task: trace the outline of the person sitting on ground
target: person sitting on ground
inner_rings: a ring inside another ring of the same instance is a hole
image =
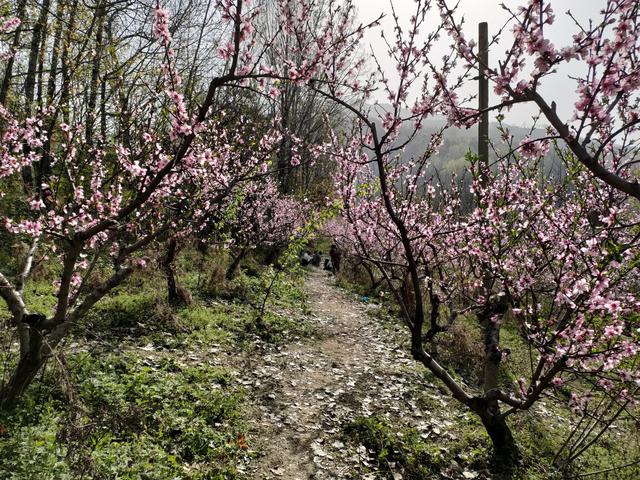
[[[318,251],[317,251],[313,254],[312,258],[311,263],[313,266],[319,267],[321,263],[322,257],[320,252]]]
[[[308,266],[311,262],[312,261],[312,257],[309,253],[305,251],[300,256],[300,264],[304,267]]]

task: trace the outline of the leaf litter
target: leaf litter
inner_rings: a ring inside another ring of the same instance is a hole
[[[344,428],[358,417],[377,414],[418,430],[422,438],[434,440],[455,438],[454,423],[447,418],[457,410],[449,408],[449,399],[438,391],[392,333],[371,316],[369,310],[379,308],[374,304],[360,302],[353,296],[333,286],[330,277],[320,270],[312,270],[307,276],[305,284],[311,313],[307,321],[312,323],[318,334],[310,338],[299,340],[285,346],[263,347],[259,351],[247,354],[238,366],[239,374],[238,383],[250,392],[252,409],[249,420],[251,445],[254,455],[249,455],[241,469],[249,478],[266,480],[280,478],[290,480],[368,479],[389,478],[385,473],[377,471],[372,453],[363,445],[354,445],[344,438]],[[455,465],[458,477],[483,479],[485,475]],[[422,406],[417,397],[427,394],[438,411],[431,411]],[[393,480],[404,479],[400,467],[391,473]],[[443,478],[456,478],[443,472]]]

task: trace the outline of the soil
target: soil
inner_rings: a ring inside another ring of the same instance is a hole
[[[247,465],[248,478],[297,480],[316,479],[378,478],[366,447],[353,444],[344,435],[344,428],[357,417],[378,414],[391,418],[402,417],[402,422],[420,429],[428,435],[443,424],[418,405],[416,397],[430,395],[435,402],[444,406],[448,401],[426,377],[399,342],[404,331],[385,328],[371,312],[377,308],[364,299],[336,287],[332,276],[319,269],[312,269],[307,276],[305,286],[311,313],[309,319],[318,334],[276,350],[247,358],[242,382],[254,395],[255,416],[250,422],[252,429],[249,436],[260,443],[250,446],[258,451],[258,456]],[[401,480],[402,474],[398,473],[393,477]]]

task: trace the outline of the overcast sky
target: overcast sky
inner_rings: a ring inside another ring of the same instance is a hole
[[[558,48],[571,43],[571,37],[576,31],[576,27],[572,20],[564,13],[568,10],[582,22],[592,18],[597,18],[600,10],[605,4],[606,0],[550,0],[556,17],[555,22],[551,27],[545,27],[545,34]],[[467,39],[477,38],[477,24],[482,21],[488,22],[490,36],[496,33],[508,18],[508,13],[499,5],[504,4],[511,8],[525,4],[526,0],[461,0],[457,16],[465,15],[465,35]],[[556,101],[560,113],[564,116],[568,116],[572,110],[572,106],[575,101],[575,82],[568,76],[582,73],[578,62],[575,61],[544,81],[541,91],[547,99]],[[388,0],[353,0],[358,8],[360,21],[365,22],[373,20],[381,13],[385,13],[387,17],[381,26],[387,31],[391,32],[390,4]],[[517,125],[531,125],[531,117],[535,110],[531,108],[518,107],[507,114],[507,122]],[[511,30],[506,30],[501,45],[493,47],[490,53],[490,63],[495,66],[512,40]],[[367,42],[383,61],[386,49],[378,31],[370,32],[365,38]],[[408,20],[415,10],[415,0],[395,0],[394,5],[399,16]],[[446,54],[446,48],[451,42],[447,41],[434,50],[434,55],[438,58]],[[394,64],[382,62],[388,70],[387,74],[393,79]],[[439,22],[439,14],[435,9],[431,14],[434,22]],[[469,89],[476,89],[476,85],[469,85]],[[449,3],[453,6],[454,0]]]

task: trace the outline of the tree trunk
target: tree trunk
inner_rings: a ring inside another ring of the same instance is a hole
[[[467,406],[480,418],[492,443],[494,453],[493,458],[496,467],[500,468],[509,468],[515,465],[519,457],[519,451],[509,427],[504,416],[500,412],[499,407],[491,400],[484,397],[474,397],[467,402]]]
[[[0,409],[13,409],[17,404],[22,395],[31,383],[45,362],[47,357],[43,355],[43,337],[36,324],[28,329],[28,335],[27,344],[21,350],[21,357],[8,383],[2,386],[0,393]]]
[[[405,306],[409,319],[413,320],[415,318],[417,310],[416,301],[415,291],[412,280],[409,274],[407,272],[404,277],[400,288],[400,292],[401,298]]]
[[[2,84],[0,87],[0,104],[5,104],[7,99],[8,93],[10,89],[13,72],[13,67],[15,60],[15,55],[12,55],[8,60],[6,65],[5,72]],[[16,52],[20,45],[20,37],[26,21],[25,14],[26,4],[26,0],[22,0],[17,4],[16,15],[21,21],[21,24],[16,28],[12,44],[12,51]]]
[[[54,18],[55,18],[54,37],[53,46],[50,63],[50,69],[46,87],[46,98],[43,99],[43,105],[51,105],[54,100],[55,93],[59,59],[59,52],[61,47],[64,19],[64,2],[58,1]],[[46,137],[42,149],[42,155],[37,169],[36,188],[40,189],[42,184],[44,183],[51,173],[51,143],[56,122],[57,116],[55,112],[48,121],[46,131]]]
[[[38,72],[38,62],[41,51],[41,46],[43,39],[46,39],[46,28],[50,4],[50,0],[44,0],[41,6],[37,21],[34,26],[31,39],[29,52],[28,67],[24,83],[25,114],[27,117],[32,115],[33,105],[35,94],[36,77]],[[23,167],[23,178],[26,185],[32,186],[38,189],[40,186],[39,182],[41,178],[39,171],[39,165],[35,164],[33,166]],[[25,155],[31,150],[25,144]]]
[[[502,357],[501,351],[499,347],[500,337],[500,328],[499,321],[494,319],[492,315],[489,313],[485,315],[479,315],[479,322],[484,334],[484,372],[483,385],[485,393],[489,391],[497,388],[499,376],[499,367]]]
[[[163,268],[167,281],[168,302],[171,306],[176,307],[188,305],[191,301],[191,296],[184,288],[179,285],[176,279],[174,261],[178,250],[177,245],[177,240],[173,236],[167,243],[167,248],[162,263]]]
[[[47,357],[42,356],[41,348],[36,352],[29,352],[21,358],[9,382],[0,391],[0,409],[8,410],[15,408],[19,400],[33,380],[44,364]]]
[[[381,282],[381,281],[376,279],[373,269],[368,265],[366,261],[362,261],[361,264],[369,276],[370,282],[369,292],[374,293],[376,289],[377,289]]]
[[[180,305],[180,299],[177,288],[177,283],[175,277],[175,268],[173,264],[177,250],[177,243],[174,237],[168,240],[166,252],[163,261],[163,268],[167,281],[168,301],[170,305]]]
[[[244,257],[247,250],[243,249],[234,257],[232,262],[228,268],[226,274],[226,280],[230,280],[236,277],[239,271],[240,262]]]
[[[287,135],[282,140],[279,148],[277,164],[278,166],[278,177],[282,193],[291,193],[292,187],[292,177],[291,159],[292,149],[291,141]],[[290,127],[291,96],[294,88],[288,83],[281,95],[281,99],[282,104],[281,109],[282,125],[286,128]]]
[[[493,410],[489,407],[479,413],[480,418],[492,442],[494,453],[494,459],[499,467],[508,467],[512,466],[516,463],[519,456],[519,452],[511,431],[505,419],[499,412],[493,414]]]
[[[125,90],[124,84],[120,81],[118,85],[119,114],[117,119],[118,123],[118,135],[122,140],[123,144],[128,148],[131,148],[132,143],[131,138],[131,114],[129,110],[129,98],[128,94]]]
[[[40,54],[41,37],[46,35],[46,26],[50,4],[50,0],[44,0],[42,3],[39,16],[33,30],[30,46],[28,68],[24,83],[25,101],[25,112],[28,117],[32,114],[32,109],[35,93],[35,87],[39,52]]]
[[[43,103],[44,85],[44,75],[46,51],[48,42],[48,33],[49,29],[48,20],[48,15],[44,23],[43,29],[44,33],[40,37],[40,43],[38,57],[37,78],[36,83],[37,87],[36,100],[38,106],[41,107],[45,104]]]
[[[481,419],[490,437],[498,460],[508,460],[510,464],[517,458],[518,450],[510,429],[503,417],[499,415],[497,416],[488,415],[481,417]]]
[[[105,2],[101,1],[96,8],[96,15],[97,19],[94,56],[92,62],[91,76],[86,116],[85,133],[85,140],[87,148],[90,149],[94,143],[94,128],[96,116],[96,109],[98,94],[100,77],[99,77],[104,44],[103,40],[105,19],[106,13]]]
[[[61,72],[62,80],[60,96],[60,103],[63,114],[63,119],[66,124],[70,123],[69,100],[71,84],[71,71],[72,67],[71,62],[69,48],[72,42],[75,26],[78,7],[78,0],[73,0],[70,6],[69,15],[66,34],[63,42],[63,46],[61,58]]]
[[[64,2],[59,1],[56,6],[55,21],[55,29],[53,47],[51,55],[49,77],[48,76],[46,95],[46,104],[51,105],[54,98],[56,87],[58,68],[59,52],[60,54],[64,20]]]

